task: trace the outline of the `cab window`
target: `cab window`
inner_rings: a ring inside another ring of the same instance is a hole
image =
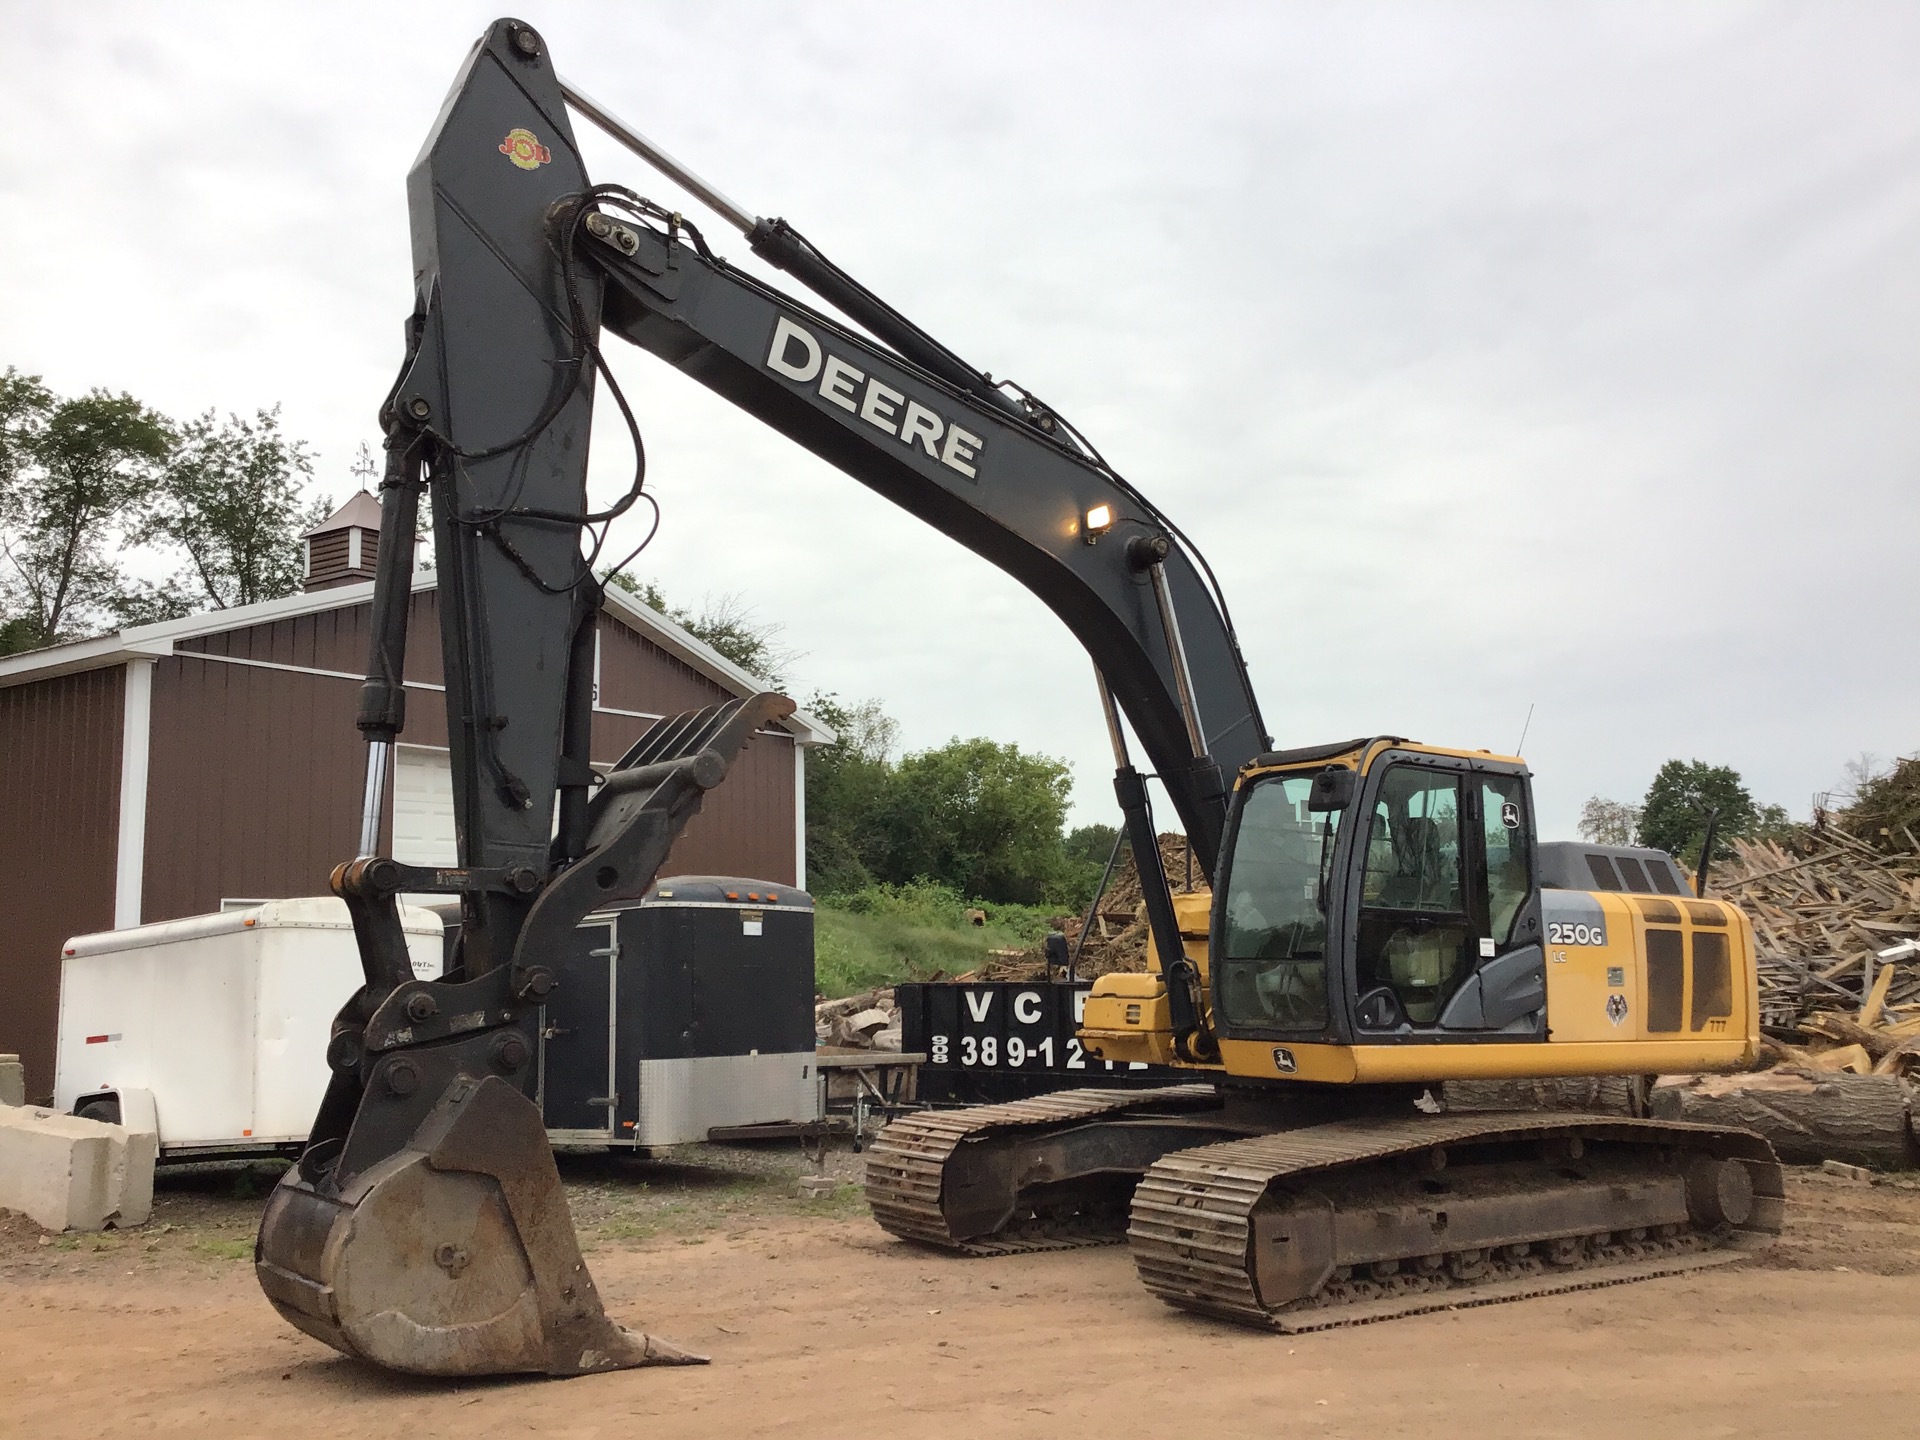
[[[1416,1025],[1433,1024],[1446,1001],[1471,970],[1470,919],[1466,905],[1461,782],[1456,773],[1400,763],[1386,772],[1368,823],[1356,954],[1360,995],[1383,988],[1391,991],[1394,1003],[1383,1013],[1383,1022],[1396,1025],[1402,1017]]]
[[[1387,909],[1449,913],[1464,912],[1462,868],[1459,783],[1454,775],[1401,765],[1390,770],[1381,787],[1369,833],[1363,893],[1364,903]]]
[[[1482,775],[1479,779],[1481,790],[1481,809],[1488,882],[1489,932],[1503,952],[1511,943],[1513,929],[1520,910],[1531,891],[1529,828],[1524,780],[1516,775]]]
[[[1328,1021],[1325,892],[1341,812],[1313,813],[1307,809],[1311,775],[1282,775],[1256,781],[1243,797],[1222,888],[1222,932],[1217,995],[1228,1028],[1322,1031]]]

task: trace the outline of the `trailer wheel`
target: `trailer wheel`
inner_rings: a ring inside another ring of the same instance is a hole
[[[90,1101],[76,1111],[77,1117],[106,1124],[117,1125],[121,1123],[121,1110],[118,1097],[109,1096]]]

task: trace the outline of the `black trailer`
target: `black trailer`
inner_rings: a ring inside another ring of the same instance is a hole
[[[1164,1067],[1100,1060],[1086,1054],[1076,1034],[1092,982],[948,982],[903,983],[894,990],[902,1015],[902,1050],[927,1054],[918,1074],[917,1099],[932,1104],[1001,1102],[1068,1088],[1153,1086],[1179,1082],[1192,1077]]]
[[[814,920],[812,896],[803,891],[747,877],[683,876],[659,879],[641,899],[593,913],[577,927],[566,952],[552,961],[559,982],[540,1010],[538,1100],[552,1144],[647,1149],[705,1140],[713,1129],[815,1122],[820,1116],[822,1092],[814,1059]]]

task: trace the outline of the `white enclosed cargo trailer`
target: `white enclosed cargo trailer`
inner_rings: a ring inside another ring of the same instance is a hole
[[[163,1160],[268,1150],[303,1145],[329,1079],[325,1056],[331,1019],[364,979],[346,904],[333,896],[269,901],[258,906],[73,938],[63,948],[55,1101],[58,1109],[156,1128]],[[414,974],[436,979],[443,970],[442,924],[429,910],[401,907]]]

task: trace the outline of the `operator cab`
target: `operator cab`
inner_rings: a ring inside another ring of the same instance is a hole
[[[1522,761],[1478,752],[1447,751],[1390,738],[1259,756],[1237,785],[1217,880],[1209,950],[1214,1024],[1222,1038],[1378,1044],[1470,1039],[1513,1041],[1545,1040],[1545,983],[1535,839],[1528,773]]]

